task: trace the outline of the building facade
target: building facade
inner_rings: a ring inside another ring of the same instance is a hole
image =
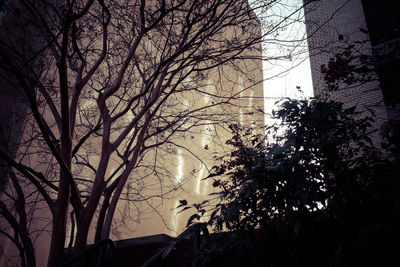
[[[311,68],[314,90],[315,94],[321,96],[329,96],[344,103],[348,106],[357,105],[358,110],[373,110],[378,121],[373,128],[378,129],[385,121],[398,118],[398,81],[396,84],[394,73],[399,73],[398,36],[398,29],[399,21],[391,4],[365,0],[340,0],[336,1],[318,0],[316,1],[305,1],[305,15],[310,55]],[[379,139],[377,132],[373,137],[377,144]],[[346,67],[351,69],[352,74],[348,75]],[[392,63],[391,68],[386,64],[390,59]],[[334,87],[329,87],[329,82],[334,83]],[[331,76],[327,78],[327,71],[329,71]]]

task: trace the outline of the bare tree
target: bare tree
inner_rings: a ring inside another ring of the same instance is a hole
[[[233,72],[255,82],[249,62],[261,60],[261,39],[260,22],[255,18],[255,9],[268,9],[276,0],[260,1],[252,8],[246,1],[228,0],[152,0],[124,0],[106,1],[102,0],[36,1],[22,0],[12,4],[2,25],[0,56],[2,68],[2,78],[23,96],[29,108],[24,114],[25,130],[21,137],[16,155],[10,155],[2,151],[0,156],[13,170],[10,176],[16,195],[8,209],[5,200],[0,200],[2,215],[18,234],[15,244],[18,248],[31,249],[21,253],[28,266],[35,266],[32,244],[28,229],[17,229],[17,225],[24,227],[24,209],[38,207],[38,202],[28,205],[22,202],[24,192],[40,195],[40,208],[46,207],[51,217],[51,242],[47,266],[55,266],[62,261],[67,232],[68,211],[73,210],[71,223],[76,226],[76,232],[72,231],[70,244],[74,246],[74,254],[86,248],[91,225],[96,227],[95,240],[109,237],[114,216],[120,199],[135,201],[134,195],[139,196],[145,188],[144,177],[155,179],[167,174],[160,162],[175,150],[181,138],[191,135],[205,124],[221,128],[235,118],[232,114],[242,104],[239,98],[245,97],[246,85],[234,90],[233,85],[239,83]],[[265,34],[272,35],[283,28],[288,17],[263,22],[270,25]],[[8,213],[11,207],[15,207],[19,220],[15,225]],[[213,101],[198,103],[198,98],[206,95]],[[223,81],[232,83],[232,88],[217,85]],[[30,184],[21,189],[23,183]],[[166,182],[160,179],[160,186]],[[166,190],[159,197],[170,191]]]

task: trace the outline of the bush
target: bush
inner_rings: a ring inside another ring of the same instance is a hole
[[[375,148],[370,139],[372,118],[363,116],[354,108],[344,108],[341,103],[326,100],[315,99],[311,100],[292,100],[284,102],[279,111],[274,115],[282,121],[266,129],[266,138],[252,135],[250,130],[237,125],[231,125],[233,136],[227,143],[235,148],[231,155],[220,165],[214,167],[208,179],[214,179],[213,186],[219,188],[218,202],[212,210],[208,224],[219,230],[229,230],[242,235],[236,242],[236,249],[228,247],[219,254],[227,258],[225,254],[238,255],[238,250],[248,255],[247,262],[252,266],[297,266],[302,265],[329,266],[390,265],[400,247],[399,215],[400,207],[400,187],[398,162],[389,157],[387,153]],[[214,262],[219,260],[214,251],[210,249],[206,252],[214,257]]]

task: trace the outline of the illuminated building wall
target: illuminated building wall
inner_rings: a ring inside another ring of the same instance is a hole
[[[165,158],[164,165],[169,166],[166,171],[174,178],[168,181],[170,188],[176,187],[176,191],[170,196],[165,199],[153,198],[140,204],[141,210],[137,217],[138,221],[129,229],[122,230],[122,238],[162,233],[173,235],[179,234],[185,227],[188,219],[196,210],[191,209],[181,213],[176,208],[179,204],[179,200],[186,200],[189,205],[200,202],[209,198],[208,194],[212,192],[212,179],[204,180],[213,166],[221,163],[220,156],[229,156],[232,148],[224,143],[232,136],[228,126],[232,124],[240,124],[247,127],[252,127],[255,133],[263,134],[264,114],[260,112],[263,108],[262,68],[260,56],[256,56],[257,60],[251,59],[236,62],[237,70],[227,64],[207,74],[207,78],[203,79],[192,77],[188,78],[186,82],[203,89],[204,93],[195,95],[190,94],[182,95],[181,101],[182,105],[175,108],[180,109],[187,107],[200,109],[205,106],[213,106],[208,108],[192,121],[186,121],[183,127],[188,126],[188,130],[180,133],[170,141],[177,146],[168,146],[162,151],[158,152],[158,159]],[[157,209],[157,212],[150,210],[148,204]],[[149,153],[148,158],[154,157],[153,153]],[[226,104],[216,104],[226,100]],[[225,92],[222,96],[227,98],[221,98],[221,92]],[[157,188],[155,195],[160,194]],[[150,178],[158,180],[155,176]]]

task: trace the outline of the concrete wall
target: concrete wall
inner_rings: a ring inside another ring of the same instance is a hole
[[[199,203],[208,198],[213,189],[211,179],[203,180],[207,176],[212,167],[221,163],[220,157],[230,155],[232,148],[224,143],[232,137],[228,126],[235,123],[254,128],[255,133],[263,134],[264,114],[259,111],[263,109],[263,98],[261,48],[261,43],[252,51],[246,51],[243,55],[244,59],[228,63],[210,71],[203,72],[201,77],[189,76],[185,82],[205,93],[196,93],[190,92],[182,94],[179,100],[181,106],[176,105],[177,112],[186,108],[194,109],[206,106],[211,106],[200,113],[191,121],[187,121],[187,125],[197,125],[189,130],[178,134],[170,140],[179,146],[167,146],[147,154],[144,161],[149,162],[157,162],[161,165],[166,166],[164,177],[150,176],[141,182],[155,185],[143,195],[162,195],[161,185],[156,183],[161,182],[170,189],[176,188],[174,192],[164,199],[155,197],[145,201],[139,201],[134,205],[127,206],[124,202],[119,203],[121,211],[114,221],[118,222],[120,217],[130,212],[132,218],[127,224],[116,227],[112,238],[116,239],[164,233],[174,236],[180,233],[185,227],[189,218],[196,210],[191,209],[181,213],[176,208],[179,204],[179,200],[187,200],[189,204]],[[138,169],[132,176],[142,177],[144,169]],[[228,100],[229,103],[217,104]]]

